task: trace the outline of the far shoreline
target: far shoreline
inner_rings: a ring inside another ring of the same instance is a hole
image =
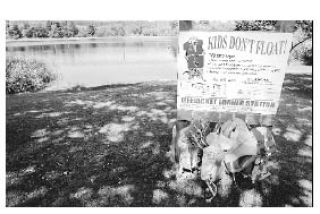
[[[12,39],[7,39],[6,42],[6,46],[9,47],[19,46],[38,45],[62,44],[68,44],[91,43],[102,43],[135,42],[170,42],[174,41],[178,39],[178,38],[177,34],[176,36],[120,36],[98,37],[83,37],[61,38],[34,38]]]

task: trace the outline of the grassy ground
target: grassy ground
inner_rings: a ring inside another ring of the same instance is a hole
[[[171,137],[171,125],[176,119],[176,84],[138,84],[91,88],[79,88],[67,91],[26,94],[7,96],[6,127],[6,198],[7,206],[241,206],[246,197],[259,198],[258,206],[312,206],[312,77],[306,74],[302,75],[288,74],[285,80],[279,110],[273,131],[278,145],[279,153],[275,156],[278,161],[274,163],[275,173],[265,184],[258,184],[254,190],[241,191],[233,190],[233,194],[225,200],[218,199],[207,205],[202,198],[200,189],[181,189],[175,181],[168,155]],[[263,185],[268,186],[269,192],[265,195]]]

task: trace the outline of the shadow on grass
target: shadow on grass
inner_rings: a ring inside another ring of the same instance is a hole
[[[121,85],[86,89],[82,91],[29,94],[7,97],[7,133],[6,160],[7,182],[7,206],[154,206],[153,200],[154,196],[153,190],[159,186],[163,186],[163,181],[167,179],[164,175],[165,170],[170,170],[171,165],[166,155],[169,149],[171,124],[175,122],[176,112],[175,85],[158,86],[143,84]]]
[[[312,99],[313,94],[312,79],[312,75],[308,74],[286,74],[285,79],[283,86],[284,93],[288,92],[294,94],[294,96],[297,96],[305,98]]]
[[[168,157],[171,135],[171,128],[176,118],[176,85],[135,84],[131,85],[120,85],[112,87],[88,88],[79,90],[7,96],[6,127],[6,206],[203,206],[240,206],[245,193],[234,189],[227,199],[218,198],[210,204],[205,204],[200,191],[182,189],[176,184],[171,162]],[[274,163],[275,173],[270,179],[257,185],[256,189],[263,197],[261,206],[311,206],[310,197],[310,183],[312,179],[312,136],[312,102],[309,95],[295,90],[285,89],[282,94],[277,120],[273,129],[279,148],[278,161]],[[297,77],[286,76],[286,80],[298,82]]]
[[[141,85],[141,83],[137,83],[133,84],[115,84],[107,85],[92,87],[87,87],[79,85],[77,85],[73,87],[68,89],[62,90],[59,92],[71,92],[88,91],[93,91],[109,89],[116,88],[126,87],[135,86]],[[54,93],[58,92],[60,91],[56,91]]]
[[[276,155],[277,165],[277,177],[270,179],[274,181],[268,184],[271,190],[268,197],[264,199],[264,204],[268,206],[312,206],[313,172],[312,125],[312,76],[304,74],[300,75],[286,74],[285,80],[280,100],[280,103],[273,130],[278,148],[278,154]]]

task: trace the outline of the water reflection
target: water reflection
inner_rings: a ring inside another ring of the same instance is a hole
[[[117,41],[104,41],[84,43],[80,43],[73,42],[61,44],[31,44],[20,46],[6,46],[7,56],[14,56],[37,59],[45,62],[52,69],[59,73],[60,78],[51,89],[70,87],[79,84],[89,87],[117,83],[129,83],[161,79],[172,80],[176,80],[176,60],[177,50],[175,41],[134,41],[128,42],[121,40]]]

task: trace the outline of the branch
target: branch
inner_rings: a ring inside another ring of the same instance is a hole
[[[292,52],[294,48],[295,48],[299,45],[312,38],[313,37],[308,37],[306,38],[292,46],[291,50],[289,51]]]

